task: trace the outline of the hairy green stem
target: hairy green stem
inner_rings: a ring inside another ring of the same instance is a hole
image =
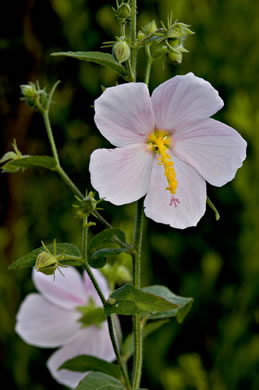
[[[141,257],[142,247],[143,225],[144,216],[143,211],[143,198],[137,202],[135,223],[134,236],[134,240],[133,245],[136,253],[133,257],[133,283],[136,288],[141,288]],[[134,315],[133,318],[134,349],[135,351],[133,361],[133,369],[132,384],[133,390],[137,389],[140,385],[141,377],[142,373],[143,351],[143,339],[141,321],[141,315]]]
[[[55,141],[53,135],[49,118],[48,111],[44,110],[43,109],[42,113],[45,125],[47,132],[48,137],[51,147],[53,156],[55,159],[58,167],[59,166],[60,166],[59,158],[55,143]]]
[[[150,51],[150,47],[148,46],[146,46],[147,62],[145,74],[145,82],[148,86],[149,82],[151,69],[153,61]]]
[[[134,80],[131,81],[136,81],[136,72],[137,52],[137,47],[136,43],[137,43],[136,37],[137,21],[137,0],[131,0],[131,11],[132,13],[130,21],[131,42],[131,64],[132,72],[134,76]]]
[[[84,260],[83,265],[97,292],[102,302],[104,307],[106,300],[96,279],[93,274],[88,262],[87,244],[88,240],[88,234],[89,226],[87,225],[88,221],[88,217],[85,217],[83,221],[82,238],[82,255]],[[111,316],[108,316],[107,319],[110,337],[117,360],[120,367],[121,373],[125,383],[126,389],[131,390],[131,387],[128,375],[125,368],[117,343],[113,324]]]

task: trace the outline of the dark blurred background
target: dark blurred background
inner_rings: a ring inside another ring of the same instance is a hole
[[[154,66],[150,85],[151,89],[176,74],[184,74],[190,71],[210,81],[225,102],[225,108],[215,116],[238,130],[248,142],[248,157],[234,181],[221,188],[208,187],[208,194],[219,210],[221,218],[217,223],[210,208],[197,227],[180,231],[146,220],[145,256],[143,267],[143,285],[164,284],[177,294],[196,298],[193,308],[181,326],[174,319],[146,339],[143,386],[155,390],[259,390],[259,306],[259,263],[258,162],[259,134],[258,88],[259,50],[258,46],[259,26],[259,3],[255,1],[231,0],[144,0],[139,3],[139,28],[152,19],[165,21],[168,13],[173,11],[174,18],[191,25],[196,34],[189,38],[185,45],[191,53],[184,55],[183,65],[176,67],[167,64],[162,72],[160,63]],[[93,122],[93,102],[101,93],[100,85],[111,86],[117,81],[117,74],[93,64],[80,62],[74,59],[50,57],[50,53],[56,51],[98,50],[103,41],[111,40],[119,32],[111,7],[114,1],[60,0],[10,0],[0,5],[0,141],[0,156],[10,149],[14,137],[23,154],[51,154],[41,116],[30,110],[20,99],[20,84],[38,80],[49,88],[58,78],[62,81],[54,97],[55,103],[50,113],[62,164],[81,190],[90,189],[88,167],[90,154],[94,149],[110,145],[100,135]],[[80,225],[71,208],[74,198],[70,191],[55,174],[41,169],[29,169],[25,173],[1,174],[0,233],[0,377],[5,379],[5,388],[28,390],[63,389],[50,376],[45,364],[52,351],[26,345],[14,332],[15,318],[19,306],[25,296],[34,290],[31,280],[31,270],[7,271],[8,265],[17,258],[40,245],[40,239],[49,242],[55,238],[60,242],[69,241],[80,245]],[[125,229],[131,240],[135,205],[116,207],[106,202],[104,216],[116,226]],[[139,80],[143,80],[144,56],[139,54]],[[124,318],[123,323],[127,333],[130,329],[130,320]]]

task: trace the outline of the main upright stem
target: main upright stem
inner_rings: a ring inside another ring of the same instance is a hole
[[[137,24],[137,0],[131,0],[131,12],[132,14],[130,23],[131,39],[131,68],[134,78],[135,79],[131,81],[136,81],[136,72],[137,52],[137,42],[136,38]]]
[[[143,209],[143,199],[140,199],[137,203],[135,223],[134,236],[134,240],[133,245],[136,253],[133,257],[133,283],[136,288],[141,288],[141,257],[142,247],[143,225],[144,216]],[[134,350],[133,367],[132,386],[133,390],[139,388],[140,384],[142,371],[143,351],[143,341],[141,321],[141,316],[138,314],[133,316],[133,323],[134,345]]]

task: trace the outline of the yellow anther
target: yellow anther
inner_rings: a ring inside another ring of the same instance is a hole
[[[159,164],[164,166],[165,175],[169,186],[165,188],[173,195],[176,193],[177,185],[176,175],[173,162],[171,157],[168,152],[168,148],[170,145],[170,139],[168,135],[163,131],[157,130],[151,134],[148,139],[148,144],[152,151],[158,152],[160,156],[158,156]]]

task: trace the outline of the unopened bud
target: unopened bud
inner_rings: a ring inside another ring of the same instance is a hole
[[[36,108],[45,107],[47,100],[47,95],[44,89],[40,89],[38,82],[35,84],[31,82],[30,82],[26,85],[22,85],[20,86],[21,90],[21,94],[24,96],[20,100],[25,100],[26,104],[30,107],[34,109]]]
[[[114,59],[120,63],[122,63],[128,60],[130,56],[130,49],[128,45],[125,41],[118,41],[113,47],[112,52]]]
[[[117,13],[118,17],[123,18],[129,18],[131,15],[131,9],[128,3],[121,3],[119,7],[118,8]]]
[[[137,39],[140,40],[144,39],[146,35],[145,34],[142,30],[140,30],[137,35]]]
[[[59,264],[57,258],[52,254],[48,252],[42,251],[38,256],[36,260],[35,267],[35,269],[39,272],[41,272],[47,275],[51,275],[54,274]]]
[[[148,35],[156,31],[157,30],[157,26],[155,21],[153,20],[147,24],[143,27],[143,30],[146,35]]]
[[[87,214],[90,215],[96,209],[97,203],[96,199],[94,197],[92,192],[88,192],[90,193],[83,199],[81,203],[82,211]]]
[[[177,51],[170,51],[172,52],[168,52],[167,57],[167,59],[169,63],[174,65],[179,64],[181,64],[182,60],[182,53]]]

